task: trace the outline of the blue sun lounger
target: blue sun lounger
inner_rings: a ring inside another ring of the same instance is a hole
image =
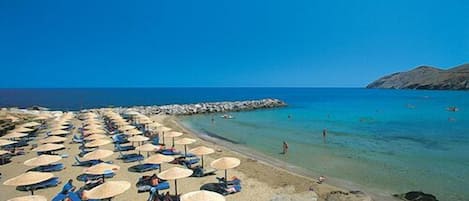
[[[29,170],[27,171],[31,171],[48,172],[54,172],[63,170],[65,168],[63,164],[61,163],[57,164],[53,164],[49,165],[41,166],[36,167]]]
[[[128,163],[138,161],[140,161],[144,159],[144,156],[140,154],[133,153],[129,154],[123,154],[122,152],[118,152],[120,153],[120,157],[116,158],[124,161],[124,163]]]
[[[50,179],[43,182],[41,182],[37,184],[30,185],[24,186],[18,186],[16,189],[20,191],[34,191],[34,190],[57,186],[60,182],[58,177],[54,177]]]
[[[135,147],[131,145],[126,146],[122,146],[119,144],[115,144],[115,151],[126,151],[135,150]]]
[[[129,168],[129,171],[138,172],[140,173],[154,170],[158,169],[160,166],[157,164],[149,164],[145,163],[147,164],[141,164],[133,166]]]
[[[74,157],[76,161],[72,166],[87,166],[87,167],[98,164],[99,163],[104,162],[101,160],[94,160],[84,161],[80,161],[78,157],[76,156]]]

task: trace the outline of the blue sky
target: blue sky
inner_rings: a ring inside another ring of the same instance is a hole
[[[275,0],[255,1],[249,0],[223,1],[219,0],[195,1],[65,1],[44,1],[0,0],[0,60],[1,72],[0,87],[145,87],[216,86],[351,87],[360,87],[385,74],[405,70],[424,64],[446,68],[469,62],[469,1],[369,0],[280,1]]]

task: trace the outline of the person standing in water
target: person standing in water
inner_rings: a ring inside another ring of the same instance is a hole
[[[325,127],[323,130],[322,136],[323,134],[323,141],[325,144],[326,140],[327,130]]]
[[[214,119],[214,115],[211,115],[211,123],[213,124],[215,120]]]
[[[282,154],[286,154],[288,151],[288,145],[286,141],[283,141],[283,150]]]

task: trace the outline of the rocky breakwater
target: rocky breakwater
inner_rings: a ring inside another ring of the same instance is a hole
[[[259,109],[272,108],[283,107],[287,105],[283,100],[269,98],[267,99],[240,101],[211,102],[204,103],[188,104],[177,104],[157,106],[138,106],[127,108],[113,108],[119,112],[124,113],[127,111],[136,111],[143,114],[148,115],[158,114],[177,115],[190,115],[194,114],[215,113],[220,113],[242,111],[254,110]]]

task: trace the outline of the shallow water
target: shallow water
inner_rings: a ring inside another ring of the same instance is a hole
[[[469,194],[466,190],[469,182],[469,93],[449,91],[414,91],[347,89],[304,89],[291,91],[280,95],[290,105],[286,108],[234,113],[235,119],[221,119],[220,114],[214,115],[215,123],[210,122],[212,115],[199,115],[182,118],[183,122],[198,131],[215,135],[308,170],[314,173],[347,180],[385,194],[401,193],[413,190],[419,190],[436,195],[441,200],[469,200]],[[280,154],[283,140],[288,142],[290,148],[287,155]],[[447,111],[447,107],[454,105],[461,109],[457,112]],[[324,128],[328,130],[326,140],[321,136]]]

